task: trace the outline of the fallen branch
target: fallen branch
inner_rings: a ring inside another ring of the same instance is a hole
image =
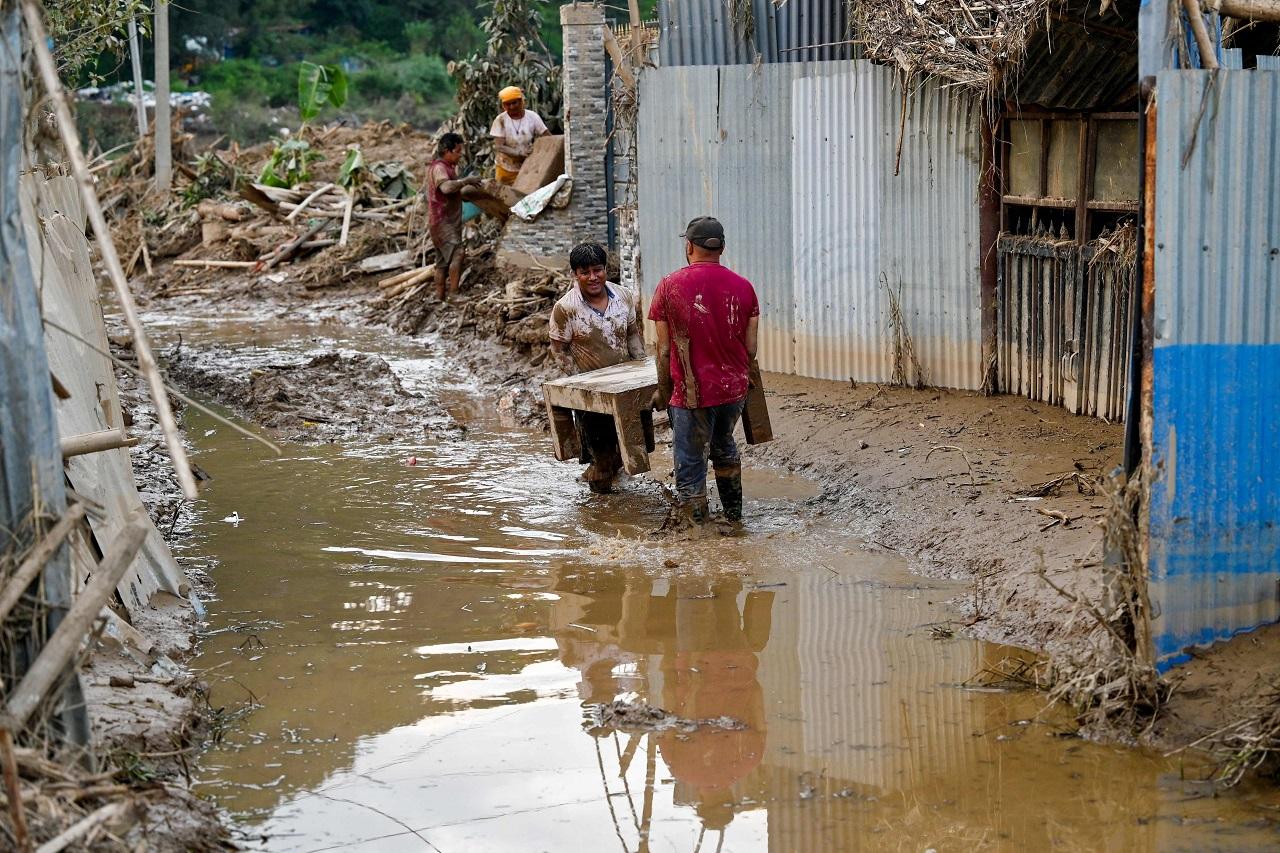
[[[927,462],[933,452],[959,452],[962,456],[967,466],[971,485],[976,485],[971,462],[966,451],[959,446],[949,445],[935,445],[930,449],[926,455],[925,461]]]
[[[202,259],[179,259],[172,262],[173,266],[197,268],[212,268],[245,269],[257,266],[258,261],[245,261]]]
[[[326,183],[309,195],[301,202],[285,217],[286,221],[292,221],[314,201],[335,187],[333,183]]]

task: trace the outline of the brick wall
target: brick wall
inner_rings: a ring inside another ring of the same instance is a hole
[[[566,137],[566,171],[574,181],[571,204],[563,210],[547,209],[532,223],[513,217],[509,220],[497,254],[501,260],[523,267],[540,266],[566,270],[568,253],[575,244],[590,240],[606,245],[608,236],[608,215],[606,160],[607,136],[606,65],[604,43],[605,16],[602,7],[592,4],[569,4],[561,7],[561,19],[564,35],[564,121]]]

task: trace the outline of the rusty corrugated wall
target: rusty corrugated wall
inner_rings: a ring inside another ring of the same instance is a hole
[[[1155,287],[1150,506],[1150,564],[1154,640],[1158,662],[1164,667],[1185,659],[1186,650],[1280,619],[1280,397],[1280,211],[1275,187],[1280,186],[1280,71],[1161,71],[1157,84]]]
[[[903,323],[930,384],[974,389],[982,383],[978,229],[978,107],[967,97],[928,83],[910,92],[899,175],[894,173],[903,100],[893,72],[861,61],[746,66],[657,68],[642,75],[639,131],[640,263],[642,290],[650,295],[662,276],[684,264],[680,234],[689,218],[710,213],[724,221],[727,234],[726,264],[754,282],[762,305],[761,363],[764,369],[837,380],[882,381],[891,379],[897,338],[890,311],[890,291],[900,300]]]

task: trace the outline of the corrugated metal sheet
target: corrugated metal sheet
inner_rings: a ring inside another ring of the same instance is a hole
[[[1280,72],[1223,70],[1216,73],[1197,71],[1163,71],[1157,79],[1158,102],[1153,414],[1150,552],[1155,645],[1158,660],[1166,666],[1181,660],[1186,647],[1208,643],[1280,618],[1280,394],[1280,211],[1273,188],[1280,185]]]
[[[1023,105],[1037,104],[1045,107],[1076,110],[1105,108],[1136,99],[1138,92],[1138,2],[1113,3],[1104,13],[1096,3],[1070,3],[1030,34],[1024,57],[1006,88],[1006,97]]]
[[[104,351],[108,344],[97,280],[94,276],[89,243],[85,237],[85,215],[73,177],[59,176],[49,178],[32,171],[20,180],[28,246],[39,247],[32,259],[44,315]],[[146,519],[147,536],[129,571],[122,577],[118,589],[122,600],[131,613],[144,609],[157,590],[178,595],[182,577],[164,539],[147,516],[136,487],[129,449],[122,448],[72,457],[64,468],[69,482],[79,492],[107,509],[104,515],[89,518],[101,551],[118,535],[131,515]],[[50,367],[72,394],[69,399],[56,401],[58,435],[69,436],[120,428],[124,423],[113,366],[106,357],[60,331],[47,326],[44,340]],[[79,566],[82,575],[93,570],[92,563]]]
[[[681,234],[690,218],[714,213],[725,224],[727,240],[725,264],[754,282],[761,303],[760,360],[765,371],[793,372],[793,261],[791,239],[792,197],[792,121],[790,105],[791,80],[803,74],[836,73],[847,64],[657,68],[641,76],[639,160],[640,285],[647,299],[663,276],[685,265]]]
[[[659,64],[665,66],[701,66],[751,64],[759,60],[766,63],[821,61],[851,59],[856,55],[853,45],[839,43],[851,40],[844,0],[791,0],[780,7],[771,0],[751,0],[755,22],[754,36],[750,43],[744,42],[734,27],[728,3],[721,0],[659,0]]]
[[[1258,70],[1267,70],[1280,71],[1280,56],[1257,55],[1256,60],[1256,66]]]
[[[905,325],[931,383],[972,389],[980,384],[980,318],[977,233],[977,109],[968,99],[928,84],[912,94],[899,177],[892,176],[901,108],[892,73],[868,62],[658,69],[642,76],[639,170],[642,291],[650,295],[662,276],[684,264],[683,245],[677,236],[691,217],[710,213],[724,220],[728,241],[725,263],[753,281],[761,300],[761,365],[768,370],[841,380],[884,381],[892,375],[888,287],[900,293]]]
[[[41,307],[31,257],[33,246],[27,236],[19,190],[20,175],[31,163],[24,155],[25,119],[22,31],[17,4],[11,4],[0,20],[0,551],[23,550],[33,542],[30,521],[34,510],[49,518],[61,517],[66,509],[66,494],[55,422],[54,403],[42,333]],[[63,545],[48,559],[37,582],[42,596],[50,607],[39,628],[6,644],[6,658],[0,662],[0,689],[11,690],[42,649],[42,641],[58,627],[73,599],[69,548]],[[89,743],[90,731],[78,674],[72,671],[62,689],[61,737],[80,746]]]
[[[793,169],[796,190],[793,235],[796,269],[796,373],[823,378],[886,382],[893,375],[895,344],[890,291],[899,300],[902,318],[929,383],[971,389],[981,384],[980,310],[977,188],[978,156],[977,109],[969,99],[928,82],[910,95],[899,175],[893,175],[902,105],[895,75],[884,67],[856,62],[848,74],[799,80],[794,86],[795,151]]]

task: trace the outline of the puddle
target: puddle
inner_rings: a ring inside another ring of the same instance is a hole
[[[213,557],[217,591],[197,668],[208,670],[213,706],[234,708],[252,695],[263,707],[234,723],[200,761],[201,789],[240,819],[250,847],[273,850],[968,850],[1230,850],[1275,847],[1277,794],[1251,788],[1213,799],[1193,768],[1144,752],[1066,738],[1035,695],[969,691],[957,686],[1009,650],[964,639],[934,639],[956,587],[911,575],[894,556],[870,552],[803,504],[817,489],[802,479],[753,470],[747,486],[749,535],[672,544],[645,535],[662,521],[663,503],[648,478],[635,478],[613,496],[592,499],[571,466],[553,462],[543,435],[502,427],[473,387],[449,382],[429,357],[397,342],[392,365],[468,420],[467,435],[411,444],[289,446],[280,458],[196,413],[188,413],[198,463],[216,478],[204,485],[205,517],[189,550]],[[743,725],[625,731],[593,727],[583,708],[620,700],[654,705],[683,720],[731,719]],[[316,330],[255,326],[256,342],[213,329],[210,338],[305,352]],[[382,335],[362,332],[356,342],[333,333],[342,346],[377,346]]]

